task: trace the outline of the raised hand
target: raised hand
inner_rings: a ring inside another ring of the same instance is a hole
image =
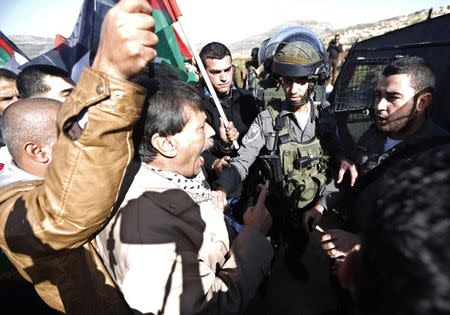
[[[346,172],[348,172],[350,176],[350,186],[353,187],[355,183],[358,176],[358,173],[355,165],[344,159],[340,161],[340,168],[338,172],[337,183],[341,183],[343,179]]]
[[[256,229],[265,235],[268,233],[270,228],[272,224],[272,218],[270,214],[265,206],[265,200],[267,195],[268,185],[267,181],[261,190],[256,205],[253,207],[249,207],[245,213],[243,219],[245,224],[252,227]]]
[[[99,47],[93,63],[92,68],[103,72],[115,78],[129,80],[144,69],[145,65],[156,57],[156,47],[158,39],[154,32],[154,21],[151,15],[152,9],[147,0],[121,0],[119,3],[109,10],[104,19],[102,26]]]

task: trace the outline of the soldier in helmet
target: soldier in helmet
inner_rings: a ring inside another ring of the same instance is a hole
[[[273,198],[283,198],[275,203],[277,209],[272,209],[274,221],[280,228],[285,249],[288,268],[297,278],[305,278],[305,273],[300,260],[308,240],[308,232],[302,222],[302,214],[313,205],[320,207],[316,202],[326,189],[327,183],[331,181],[329,174],[329,164],[349,172],[356,177],[354,166],[345,159],[337,138],[335,121],[330,113],[320,106],[315,105],[312,98],[317,84],[323,84],[329,77],[329,67],[326,51],[317,36],[311,31],[305,28],[296,26],[283,29],[271,38],[265,52],[265,63],[284,90],[286,100],[271,104],[267,109],[261,112],[253,122],[249,130],[242,140],[242,145],[238,152],[238,156],[232,159],[230,168],[225,169],[215,185],[226,194],[232,193],[234,188],[247,177],[251,165],[262,155],[270,156],[271,167],[274,174],[279,173],[277,186],[281,188]]]

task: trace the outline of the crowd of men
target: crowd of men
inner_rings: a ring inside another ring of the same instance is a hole
[[[9,313],[128,314],[251,314],[251,306],[256,296],[263,296],[275,258],[281,256],[290,276],[301,282],[310,276],[302,261],[312,233],[320,233],[320,254],[328,256],[332,269],[323,270],[340,284],[335,293],[344,303],[333,314],[446,314],[450,313],[449,252],[445,246],[449,237],[450,133],[436,125],[427,114],[436,87],[433,71],[422,58],[414,56],[401,57],[385,67],[375,90],[374,123],[359,140],[351,156],[342,150],[333,113],[321,91],[332,75],[327,51],[315,33],[301,26],[284,28],[258,50],[252,51],[251,69],[258,78],[264,71],[261,87],[269,80],[284,92],[284,98],[261,106],[253,92],[260,83],[252,81],[250,91],[233,84],[233,59],[228,47],[215,41],[204,46],[199,54],[207,75],[194,85],[183,82],[162,65],[154,63],[157,41],[150,5],[143,0],[122,0],[109,11],[103,22],[99,47],[91,67],[86,67],[76,84],[65,70],[46,65],[30,65],[17,75],[0,68],[1,147],[0,152],[0,231],[1,263],[0,284],[1,308]],[[323,217],[345,208],[345,227],[322,226]],[[210,80],[215,91],[208,90],[205,80]],[[20,294],[22,306],[13,301]],[[222,106],[224,118],[215,106]],[[217,95],[220,104],[215,104],[213,94]]]

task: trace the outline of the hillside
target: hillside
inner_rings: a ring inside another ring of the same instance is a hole
[[[331,24],[322,22],[314,21],[292,21],[281,24],[276,27],[269,30],[263,33],[253,36],[242,41],[237,42],[227,45],[232,52],[233,56],[237,58],[250,56],[250,52],[253,47],[259,47],[262,41],[270,37],[284,27],[300,25],[311,29],[322,38],[330,34],[334,34],[334,30]]]
[[[362,40],[383,34],[427,19],[429,13],[429,9],[425,9],[410,14],[383,20],[374,23],[360,24],[344,28],[338,29],[333,28],[331,24],[323,22],[313,21],[304,21],[300,20],[287,22],[276,27],[238,42],[230,43],[226,43],[232,52],[234,58],[249,58],[252,47],[258,47],[263,40],[270,37],[283,27],[295,25],[299,25],[307,27],[315,31],[326,45],[333,37],[337,33],[341,34],[341,41],[347,51],[356,40]],[[8,35],[9,37],[28,57],[33,58],[43,53],[52,48],[53,44],[53,39],[26,35]],[[434,17],[450,13],[450,5],[434,8],[430,17]],[[203,47],[202,43],[198,43],[196,47]]]
[[[341,42],[347,46],[346,48],[350,48],[352,44],[358,40],[361,41],[373,37],[381,35],[388,32],[403,28],[410,25],[426,20],[429,14],[429,10],[427,9],[405,15],[383,20],[373,23],[356,25],[342,29],[338,29],[334,32],[325,37],[321,37],[326,44],[333,38],[333,34],[337,33],[341,34]],[[431,14],[431,18],[450,13],[450,5],[434,8],[433,7]]]
[[[270,37],[279,30],[286,26],[298,25],[307,27],[313,30],[322,40],[325,45],[334,37],[334,34],[340,34],[341,40],[345,50],[348,50],[354,42],[363,40],[411,25],[427,19],[429,14],[429,9],[425,9],[410,14],[383,20],[372,23],[360,24],[344,28],[332,28],[331,24],[313,21],[306,21],[298,20],[285,23],[263,33],[253,36],[242,41],[233,43],[228,45],[235,58],[249,58],[252,47],[258,47],[263,40]],[[431,18],[450,13],[450,5],[433,8]]]

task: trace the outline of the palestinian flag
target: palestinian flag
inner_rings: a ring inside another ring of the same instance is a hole
[[[0,31],[0,68],[11,68],[7,66],[10,64],[21,65],[25,63],[29,60],[12,41],[9,40],[4,33]]]
[[[78,82],[80,76],[83,68],[90,65],[90,60],[91,52],[97,49],[93,42],[96,32],[100,33],[100,26],[107,11],[115,4],[114,0],[84,0],[78,18],[71,35],[67,39],[59,35],[56,36],[54,43],[54,48],[30,61],[25,65],[19,68],[20,69],[32,64],[47,64],[55,66],[68,72],[74,82]]]
[[[52,64],[71,73],[72,79],[77,82],[83,66],[88,66],[95,56],[99,41],[101,25],[104,17],[111,7],[115,5],[118,0],[84,0],[77,22],[70,37],[66,39],[58,36],[55,40],[55,48],[46,53],[31,60],[29,64]],[[160,61],[171,66],[182,80],[188,81],[188,75],[184,63],[185,58],[191,58],[189,51],[184,43],[173,27],[173,25],[181,15],[175,0],[148,0],[153,8],[153,17],[155,21],[155,31],[159,38],[159,43],[157,47],[157,53]]]
[[[157,54],[161,62],[172,66],[182,80],[187,81],[188,76],[184,62],[185,59],[191,59],[192,56],[188,48],[174,28],[174,23],[176,23],[181,14],[176,2],[176,0],[148,0],[153,9],[152,15],[155,21],[155,32],[159,38],[159,42],[157,48]]]
[[[54,39],[54,47],[52,48],[57,48],[64,44],[67,39],[63,36],[59,34],[57,34]]]

